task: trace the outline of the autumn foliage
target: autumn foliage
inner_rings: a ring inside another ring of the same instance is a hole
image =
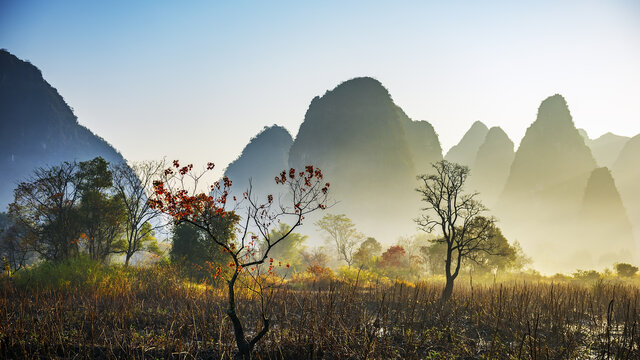
[[[282,186],[285,191],[276,199],[271,193],[261,200],[252,195],[252,187],[243,192],[240,199],[233,197],[229,200],[232,181],[226,177],[207,188],[208,192],[198,192],[198,184],[206,172],[214,169],[214,163],[208,163],[205,171],[201,173],[194,172],[192,164],[181,166],[178,160],[174,160],[172,166],[164,170],[162,178],[154,182],[154,196],[149,200],[152,207],[172,217],[176,224],[189,223],[200,229],[216,244],[222,252],[229,255],[227,265],[215,267],[210,263],[211,271],[215,277],[224,277],[228,285],[228,305],[227,314],[233,326],[238,351],[235,358],[249,359],[254,346],[269,331],[270,321],[266,306],[265,283],[261,274],[262,269],[271,274],[276,266],[289,269],[290,265],[273,259],[269,254],[273,247],[286,239],[302,222],[309,213],[326,208],[330,183],[324,182],[322,171],[312,166],[306,166],[303,171],[297,171],[293,168],[283,171],[275,177],[275,183]],[[249,278],[241,283],[262,298],[261,312],[262,327],[255,336],[247,337],[236,309],[235,289],[238,278],[247,273]],[[229,238],[219,237],[220,231],[215,224],[228,223],[235,231],[236,236]],[[285,233],[271,231],[284,220],[292,226]],[[222,222],[218,220],[232,217],[238,221]]]

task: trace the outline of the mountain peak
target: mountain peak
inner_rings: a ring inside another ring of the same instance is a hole
[[[474,162],[472,168],[469,185],[470,188],[480,193],[480,197],[486,205],[493,206],[497,201],[497,199],[503,189],[504,185],[509,174],[509,170],[514,157],[514,144],[504,131],[498,126],[489,129],[482,144],[479,148]]]
[[[433,144],[434,157],[439,157],[437,138],[430,125],[423,123],[414,123],[393,101],[387,90],[378,80],[368,77],[347,80],[311,102],[289,153],[289,166],[295,168],[310,164],[320,167],[331,182],[332,195],[341,200],[338,211],[352,215],[362,229],[374,233],[382,228],[378,225],[384,220],[403,222],[403,228],[412,228],[409,220],[416,210],[407,208],[406,203],[418,205],[414,193],[416,169],[412,149],[414,145],[421,152],[427,152]],[[411,141],[406,134],[405,125],[422,132],[426,138],[419,142]],[[388,194],[398,200],[390,203],[385,196],[370,196],[375,193]],[[380,212],[381,208],[387,208],[387,212]],[[394,213],[393,219],[389,218],[389,213]]]
[[[475,121],[470,128],[464,135],[458,144],[452,147],[445,156],[445,159],[449,161],[465,165],[472,165],[476,157],[478,149],[482,145],[489,130],[487,126],[480,121]]]
[[[275,124],[272,126],[263,128],[256,136],[252,137],[250,141],[245,147],[239,157],[227,166],[225,170],[225,176],[231,179],[234,183],[234,191],[246,191],[249,187],[249,179],[253,179],[253,195],[260,197],[264,197],[269,193],[275,194],[280,190],[273,181],[273,177],[288,167],[288,153],[293,141],[292,137],[284,127]]]
[[[476,131],[483,131],[488,130],[488,128],[482,121],[476,120],[472,125],[469,131],[467,132]]]
[[[574,125],[571,114],[569,110],[568,105],[564,97],[558,93],[543,100],[538,109],[537,123],[542,123],[567,124],[574,128]]]
[[[370,77],[356,77],[341,83],[332,90],[328,90],[322,97],[331,99],[334,98],[341,99],[344,101],[362,101],[362,102],[375,100],[376,101],[392,101],[391,97],[387,89],[383,86],[381,82],[374,78]]]

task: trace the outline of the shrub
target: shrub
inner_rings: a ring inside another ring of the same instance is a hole
[[[614,266],[615,271],[618,276],[627,277],[633,277],[639,270],[639,268],[630,264],[626,263],[616,263]]]

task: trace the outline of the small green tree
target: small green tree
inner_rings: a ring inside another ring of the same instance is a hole
[[[340,259],[345,261],[350,268],[353,263],[353,257],[358,246],[364,239],[364,235],[357,231],[354,223],[344,214],[337,215],[331,214],[327,214],[315,224],[325,235],[325,240],[330,243],[334,244]]]
[[[191,274],[200,277],[210,275],[209,270],[226,265],[228,256],[223,253],[221,248],[215,241],[222,241],[228,246],[232,246],[235,239],[235,235],[234,230],[239,220],[238,216],[232,212],[228,212],[223,218],[217,214],[208,214],[209,218],[207,221],[209,224],[211,232],[215,237],[214,239],[209,233],[189,222],[183,222],[176,225],[173,230],[172,239],[172,246],[170,252],[170,257],[172,261],[179,263],[188,267]]]
[[[358,249],[354,254],[353,259],[355,264],[362,267],[367,269],[371,268],[375,265],[376,257],[380,256],[382,252],[382,246],[374,237],[369,237],[361,243]]]

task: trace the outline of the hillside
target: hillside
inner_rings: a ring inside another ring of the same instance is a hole
[[[100,156],[111,162],[123,162],[124,158],[109,143],[80,124],[72,110],[59,93],[44,79],[40,70],[28,62],[21,60],[5,50],[0,50],[0,123],[0,166],[3,170],[0,174],[0,209],[4,209],[13,197],[12,190],[19,181],[29,175],[36,167],[55,164],[65,161],[77,160],[81,161]]]

